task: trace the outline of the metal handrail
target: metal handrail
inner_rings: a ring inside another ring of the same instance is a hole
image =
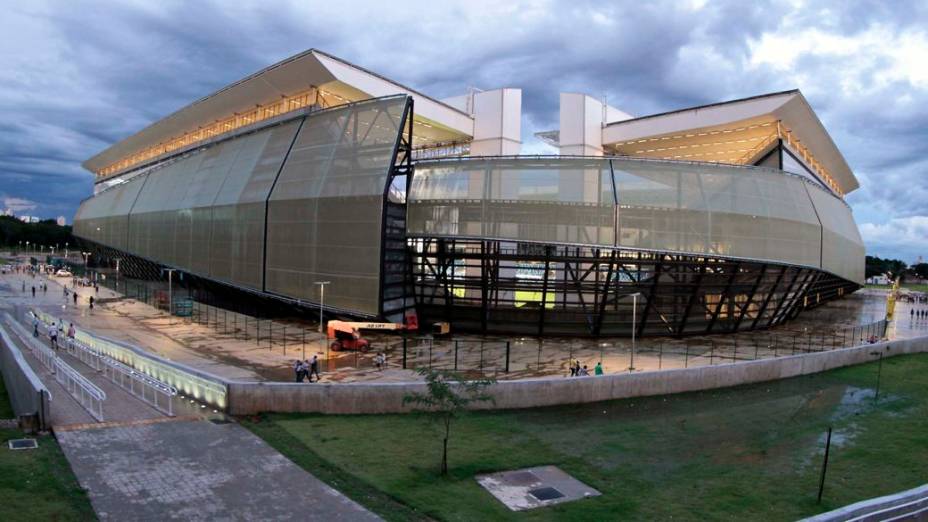
[[[101,422],[104,420],[103,411],[103,403],[106,399],[106,393],[95,385],[65,362],[59,358],[55,358],[55,379],[60,384],[96,419]]]
[[[100,422],[104,421],[103,403],[106,399],[106,393],[64,361],[50,348],[46,346],[37,338],[28,333],[22,325],[16,322],[7,314],[7,321],[33,354],[50,372],[61,386],[86,409],[91,416]]]
[[[172,398],[177,395],[177,390],[172,386],[138,371],[118,361],[95,349],[88,344],[74,338],[67,338],[68,352],[75,356],[96,370],[102,372],[110,381],[159,410],[170,416],[174,415]]]

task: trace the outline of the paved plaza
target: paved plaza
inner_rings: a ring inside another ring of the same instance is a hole
[[[578,360],[591,370],[601,360],[606,373],[671,369],[782,356],[805,351],[836,348],[850,343],[856,326],[881,320],[885,316],[886,290],[865,289],[801,314],[798,318],[772,329],[710,336],[640,338],[633,349],[630,338],[551,338],[479,336],[463,334],[447,339],[426,340],[414,335],[407,342],[404,367],[403,343],[400,337],[364,331],[374,347],[367,353],[327,351],[325,338],[310,324],[275,321],[276,336],[272,341],[255,337],[255,319],[210,307],[205,311],[206,324],[189,318],[171,317],[163,311],[100,286],[97,305],[92,313],[83,298],[76,306],[62,297],[61,284],[69,284],[71,279],[50,277],[48,294],[39,293],[35,299],[21,293],[21,283],[42,280],[19,275],[8,275],[9,287],[5,290],[23,304],[35,305],[104,336],[128,342],[159,355],[229,379],[289,381],[293,378],[292,364],[295,358],[320,357],[324,382],[406,382],[419,379],[414,369],[426,367],[455,369],[469,375],[488,375],[501,379],[567,376],[569,360]],[[899,302],[896,321],[887,335],[902,338],[928,331],[928,320],[909,319],[909,309],[915,305]],[[373,362],[376,351],[386,352],[387,366],[380,370]],[[88,294],[92,289],[78,288],[80,295]],[[508,372],[506,363],[507,342],[509,357]],[[259,327],[268,329],[269,320]]]

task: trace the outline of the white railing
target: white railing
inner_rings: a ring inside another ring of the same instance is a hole
[[[26,331],[22,325],[16,322],[7,314],[7,321],[37,359],[53,374],[56,381],[66,389],[71,396],[89,412],[92,417],[99,421],[103,421],[103,403],[106,399],[106,393],[65,362],[60,359],[52,349],[45,345],[41,339]]]
[[[130,367],[111,358],[84,342],[73,338],[68,338],[66,344],[68,353],[74,356],[92,368],[103,373],[110,381],[162,412],[170,416],[174,415],[172,398],[177,395],[176,389],[170,385],[139,372]]]
[[[158,356],[134,347],[91,334],[80,328],[76,328],[76,339],[91,348],[96,352],[132,368],[135,372],[182,391],[186,395],[222,409],[227,408],[227,385],[219,379],[172,361],[165,360]],[[34,313],[44,322],[60,322],[60,319],[36,309],[29,313]]]
[[[104,356],[72,338],[66,338],[65,345],[67,353],[76,358],[88,366],[98,371],[102,370],[101,356],[102,358]]]
[[[106,395],[103,391],[66,363],[59,358],[55,358],[55,371],[54,373],[56,381],[61,385],[96,419],[101,422],[104,420],[103,413],[103,403],[106,399]]]

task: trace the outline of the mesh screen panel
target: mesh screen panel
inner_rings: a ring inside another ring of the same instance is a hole
[[[627,159],[481,159],[418,163],[409,198],[409,233],[424,236],[462,236],[556,243],[577,243],[736,257],[819,267],[824,257],[826,270],[859,283],[863,263],[862,247],[849,208],[841,201],[798,178],[770,169]],[[820,224],[816,209],[827,214]]]
[[[101,244],[120,249],[127,249],[128,215],[147,177],[143,175],[108,189],[82,202],[74,220],[74,234]]]
[[[812,185],[807,185],[808,193],[815,206],[822,223],[822,268],[851,281],[863,284],[865,279],[865,248],[860,235],[849,208],[840,201],[829,194],[825,190]]]
[[[371,101],[327,111],[308,117],[298,135],[268,203],[268,221],[266,290],[300,299],[319,300],[317,281],[331,281],[326,290],[326,305],[374,314],[378,313],[383,198],[406,104],[405,96]]]

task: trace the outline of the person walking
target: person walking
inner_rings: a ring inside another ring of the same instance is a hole
[[[78,297],[79,297],[76,291],[77,290],[75,290],[72,295],[73,297],[73,302],[75,306],[77,305]]]
[[[32,293],[32,297],[35,298],[36,294],[36,289],[34,285],[31,287]]]
[[[39,320],[37,316],[33,316],[33,336],[37,338],[38,336],[39,338]]]
[[[303,361],[298,359],[294,361],[295,382],[299,383],[304,381],[305,376],[305,367]]]
[[[319,371],[319,365],[318,358],[315,354],[310,362],[309,371],[309,382],[313,382],[313,375],[317,376],[316,377],[316,382],[320,381],[321,377]]]
[[[58,349],[57,339],[58,337],[58,329],[57,324],[53,322],[48,329],[48,334],[50,341],[51,347],[57,351]]]
[[[378,370],[383,371],[385,364],[385,356],[382,352],[378,352],[374,358],[374,363]]]
[[[22,292],[25,293],[26,289],[26,284],[24,279],[22,282]]]
[[[579,376],[590,376],[588,368],[585,364],[579,372]]]
[[[602,363],[602,361],[598,362],[594,368],[594,375],[595,375],[599,376],[604,374]]]
[[[92,311],[94,307],[94,296],[91,295],[89,298],[89,309]]]
[[[76,330],[73,323],[70,323],[69,327],[67,331],[67,337],[70,339],[74,339],[76,335]]]

